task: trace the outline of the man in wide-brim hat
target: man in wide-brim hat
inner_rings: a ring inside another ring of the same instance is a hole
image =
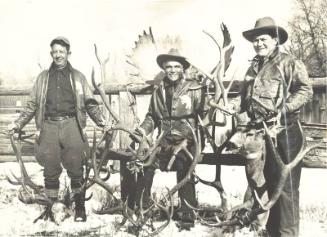
[[[268,17],[265,17],[258,19],[255,24],[254,28],[243,32],[243,36],[248,40],[251,42],[259,35],[268,34],[275,38],[279,38],[278,39],[280,45],[285,43],[286,42],[288,38],[288,34],[284,28],[279,26],[275,24],[275,22],[272,18]]]
[[[190,166],[192,158],[188,156],[185,152],[179,151],[174,162],[169,162],[177,145],[186,140],[188,145],[188,149],[194,156],[195,148],[195,142],[193,136],[192,129],[196,129],[198,123],[197,118],[202,115],[204,107],[204,97],[205,89],[195,80],[186,77],[184,71],[190,67],[188,60],[180,54],[178,50],[173,48],[168,53],[158,55],[156,61],[165,74],[163,79],[153,93],[150,102],[149,108],[145,118],[141,125],[136,130],[136,134],[146,136],[150,134],[157,128],[162,132],[166,132],[166,134],[160,143],[160,152],[156,155],[159,159],[159,168],[164,171],[177,170],[177,181],[180,182],[186,175]],[[185,201],[194,206],[198,205],[195,194],[195,185],[192,181],[187,183],[179,189],[179,196],[181,200],[181,207],[177,212],[180,219],[179,225],[181,228],[188,229],[194,226],[194,216],[191,209],[186,205]],[[157,164],[153,165],[144,169],[144,176],[138,179],[135,198],[138,205],[143,193],[143,201],[150,200],[151,188],[154,174]],[[143,207],[147,205],[146,202]]]
[[[158,55],[157,60],[156,58],[157,63],[161,69],[162,68],[164,71],[165,69],[163,64],[168,61],[174,61],[178,62],[183,66],[183,70],[185,70],[189,68],[190,66],[190,64],[185,57],[181,56],[178,50],[174,48],[173,48],[166,54],[162,54]]]
[[[245,131],[241,132],[244,138],[237,142],[237,146],[242,148],[241,151],[247,159],[246,170],[250,193],[256,192],[265,204],[264,199],[270,197],[274,191],[279,179],[280,171],[273,159],[271,150],[262,132],[264,120],[270,130],[277,125],[281,125],[283,129],[276,133],[276,147],[284,163],[289,163],[294,159],[301,149],[303,138],[299,121],[299,111],[312,97],[312,90],[306,69],[302,62],[279,50],[279,46],[287,41],[288,35],[284,28],[278,26],[272,18],[264,17],[256,21],[254,28],[243,32],[243,36],[253,44],[256,55],[246,73],[241,98],[240,112],[246,112],[250,120]],[[264,233],[266,228],[270,236],[279,237],[299,236],[299,187],[301,171],[301,164],[294,168],[289,176],[278,200],[265,218],[258,218],[258,223]]]

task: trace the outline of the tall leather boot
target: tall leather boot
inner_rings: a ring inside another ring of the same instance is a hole
[[[83,194],[84,193],[76,193],[74,194],[75,210],[75,214],[74,221],[77,222],[85,222],[87,218],[86,216],[85,205],[85,198]]]

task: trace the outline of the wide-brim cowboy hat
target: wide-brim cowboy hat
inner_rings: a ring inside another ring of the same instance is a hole
[[[182,64],[183,65],[183,69],[186,70],[188,67],[189,69],[190,64],[185,57],[181,56],[181,55],[177,49],[173,48],[166,54],[162,54],[158,55],[156,60],[158,65],[163,69],[164,69],[163,66],[164,62],[171,61],[176,61]]]
[[[264,34],[268,34],[278,38],[279,40],[279,44],[282,44],[286,42],[288,38],[288,34],[284,28],[277,25],[276,24],[274,20],[270,17],[262,17],[264,18],[259,18],[256,22],[254,28],[250,30],[246,31],[243,32],[243,36],[248,40],[252,42],[253,42],[254,38],[260,35]]]

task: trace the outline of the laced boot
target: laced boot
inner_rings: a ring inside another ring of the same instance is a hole
[[[77,222],[85,222],[87,218],[86,215],[85,206],[85,202],[84,195],[81,193],[75,193],[74,197],[75,207],[75,214],[74,221]]]

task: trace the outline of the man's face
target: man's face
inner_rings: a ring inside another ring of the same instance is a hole
[[[253,46],[255,51],[258,56],[266,57],[270,55],[274,51],[277,46],[277,42],[278,43],[276,38],[271,38],[273,37],[268,34],[262,34],[264,35],[260,35],[254,38],[253,42],[252,40]]]
[[[62,67],[66,66],[68,59],[69,54],[70,56],[70,52],[67,51],[67,48],[59,44],[54,44],[51,49],[51,51],[50,53],[52,57],[53,61],[57,67]]]
[[[182,78],[183,71],[183,67],[182,64],[176,61],[167,61],[163,63],[163,66],[165,73],[169,80],[174,81],[178,80]]]

